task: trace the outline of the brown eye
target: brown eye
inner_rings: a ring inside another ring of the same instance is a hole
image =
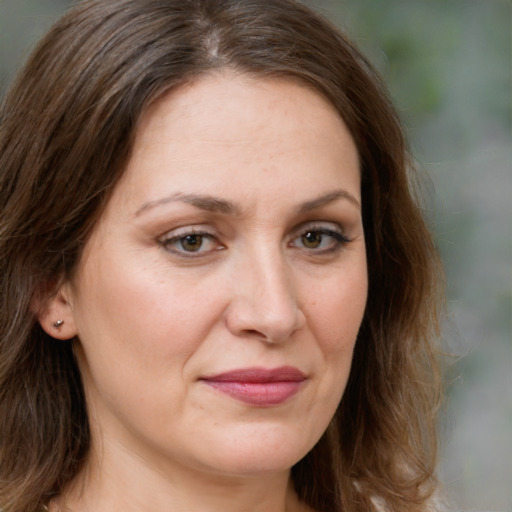
[[[189,230],[177,230],[168,234],[158,242],[169,252],[182,257],[196,257],[205,256],[214,252],[225,248],[214,235],[206,232],[196,232]]]
[[[317,248],[321,245],[323,237],[322,233],[315,231],[310,231],[305,233],[301,236],[301,240],[304,247],[311,249]]]
[[[333,229],[329,226],[325,226],[313,227],[304,231],[291,241],[290,246],[305,250],[312,253],[320,255],[335,251],[351,241],[340,231]]]
[[[200,250],[203,244],[203,235],[197,234],[190,234],[180,239],[179,243],[181,247],[184,251],[191,252],[196,252]]]

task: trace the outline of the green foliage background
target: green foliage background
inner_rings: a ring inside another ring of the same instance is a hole
[[[308,2],[347,31],[371,59],[389,83],[391,92],[409,134],[412,150],[419,166],[430,174],[433,185],[427,216],[431,220],[446,267],[448,289],[449,317],[446,322],[445,335],[450,350],[462,357],[450,368],[449,400],[442,428],[444,435],[441,474],[447,492],[461,509],[512,511],[512,117],[512,0],[319,0]],[[0,96],[4,91],[35,41],[72,2],[62,0],[0,0]]]

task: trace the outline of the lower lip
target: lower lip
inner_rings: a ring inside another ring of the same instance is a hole
[[[303,381],[294,381],[272,382],[259,383],[230,381],[215,381],[205,380],[204,382],[213,388],[231,397],[243,402],[254,406],[265,407],[274,406],[282,404],[288,400],[298,392]]]

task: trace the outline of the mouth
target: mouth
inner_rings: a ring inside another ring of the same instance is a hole
[[[307,379],[306,375],[296,368],[287,366],[270,369],[256,367],[252,368],[239,369],[210,376],[203,377],[201,381],[216,390],[237,400],[256,407],[268,407],[283,404],[296,394]]]

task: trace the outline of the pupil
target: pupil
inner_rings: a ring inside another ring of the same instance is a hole
[[[190,251],[195,251],[199,250],[202,244],[202,235],[186,235],[188,236],[184,237],[181,243],[183,249]]]
[[[307,232],[303,237],[303,241],[305,246],[309,248],[315,248],[319,246],[321,242],[321,235],[315,232]]]

